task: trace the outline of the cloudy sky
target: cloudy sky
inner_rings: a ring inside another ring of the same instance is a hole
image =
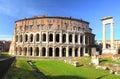
[[[80,19],[81,18],[86,21],[90,22],[90,26],[93,30],[93,33],[96,34],[95,40],[101,40],[102,38],[102,23],[100,20],[100,18],[102,18],[106,16],[113,16],[114,20],[115,39],[120,39],[120,0],[0,0],[0,40],[11,40],[12,36],[14,32],[14,22],[17,20],[22,19],[26,17],[40,16],[43,15],[47,14],[50,16],[73,16],[71,17]],[[107,39],[111,38],[110,37],[110,29],[109,25],[106,26],[107,30],[106,30],[107,35]]]

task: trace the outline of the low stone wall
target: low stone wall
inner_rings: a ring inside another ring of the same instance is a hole
[[[8,71],[10,68],[12,64],[16,58],[17,57],[11,57],[13,58],[4,59],[0,60],[0,79],[5,79]]]

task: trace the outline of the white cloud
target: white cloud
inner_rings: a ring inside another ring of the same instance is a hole
[[[9,0],[5,1],[7,0],[0,0],[0,13],[7,14],[5,15],[11,16],[17,18],[15,17],[19,18],[28,17],[38,15],[44,14],[45,12],[45,10],[41,9],[38,8],[33,5],[33,2],[29,2],[31,1],[27,2],[23,0],[21,1],[22,0],[17,1],[19,0],[11,0],[13,1]]]
[[[10,35],[0,35],[0,40],[12,40],[12,36]]]

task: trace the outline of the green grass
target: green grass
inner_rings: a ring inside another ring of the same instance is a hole
[[[111,58],[100,58],[100,65],[113,64],[120,64],[120,62],[117,62]]]
[[[91,60],[90,57],[81,57],[83,58],[79,58],[76,60],[80,62],[80,63],[84,65],[85,66],[75,67],[72,65],[64,63],[64,61],[62,60],[47,59],[31,60],[33,61],[35,66],[39,68],[38,69],[48,78],[46,79],[120,79],[120,76],[117,76],[113,74],[109,74],[109,70],[101,70],[95,69],[95,67],[87,65],[86,64],[90,63]],[[31,67],[27,64],[27,60],[29,59],[26,58],[17,58],[17,61],[16,62],[10,71],[8,75],[8,78],[6,79],[42,79],[39,75],[34,72]],[[113,60],[108,58],[109,59],[102,59],[104,58],[100,59],[100,64],[111,63],[113,62],[114,64]]]
[[[1,59],[6,58],[8,58],[13,57],[7,53],[9,52],[2,52],[0,58]]]
[[[39,75],[35,73],[29,65],[28,66],[27,59],[17,59],[17,60],[14,65],[11,69],[8,75],[8,78],[6,79],[41,79]]]
[[[107,70],[98,70],[93,67],[83,66],[79,67],[75,67],[69,64],[65,64],[64,61],[60,60],[34,60],[35,64],[39,69],[41,71],[47,76],[47,79],[120,79],[120,76],[112,75],[114,74],[109,74],[109,71]]]

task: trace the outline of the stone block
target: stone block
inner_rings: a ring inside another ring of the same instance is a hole
[[[74,61],[73,64],[75,67],[79,67],[80,65],[81,64],[77,61]]]

